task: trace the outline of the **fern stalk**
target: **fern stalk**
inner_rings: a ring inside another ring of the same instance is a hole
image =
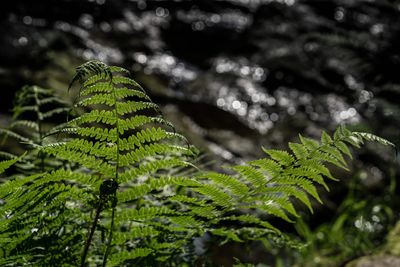
[[[39,136],[38,141],[38,145],[41,147],[43,145],[43,141],[42,118],[42,114],[40,108],[40,101],[37,88],[36,86],[33,86],[33,90],[34,94],[35,105],[37,108],[36,113],[37,111],[37,118],[36,122],[38,126],[38,134]],[[38,155],[40,159],[40,170],[43,172],[45,168],[45,156],[43,152],[41,151],[39,151]]]
[[[115,214],[116,207],[118,203],[117,202],[117,197],[115,192],[112,197],[113,197],[112,210],[111,219],[111,223],[105,251],[103,258],[102,266],[105,267],[106,265],[108,256],[111,250],[113,235],[114,228]],[[115,181],[118,186],[119,176],[119,162],[120,148],[119,150],[120,135],[119,130],[118,130],[117,130],[116,151],[116,156],[115,177]],[[112,94],[115,102],[114,109],[114,115],[116,119],[115,125],[117,129],[120,129],[119,128],[119,118],[117,104],[116,104],[118,100],[116,96],[115,89],[113,86],[113,92]],[[112,75],[110,78],[110,83],[114,83],[112,81]]]
[[[92,222],[91,226],[90,231],[86,240],[84,246],[81,258],[81,267],[85,267],[86,261],[87,256],[92,242],[93,236],[97,226],[101,211],[103,207],[103,201],[100,201],[96,210],[95,216]]]
[[[112,242],[114,228],[115,214],[116,207],[113,204],[112,210],[111,221],[110,230],[108,238],[105,252],[103,258],[102,267],[105,267],[106,265],[108,256],[111,250],[111,246]],[[115,193],[113,197],[116,199],[116,196]]]

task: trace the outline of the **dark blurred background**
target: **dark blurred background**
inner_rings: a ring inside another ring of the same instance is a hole
[[[343,0],[321,1],[299,0],[189,0],[185,1],[141,0],[13,0],[2,3],[0,10],[0,126],[5,127],[10,118],[13,97],[17,89],[26,84],[33,84],[56,89],[60,95],[67,97],[67,87],[76,66],[90,59],[95,59],[127,68],[149,93],[154,101],[161,104],[164,115],[197,146],[206,153],[214,165],[238,163],[262,156],[261,147],[285,148],[288,141],[296,141],[298,133],[317,138],[323,128],[330,132],[342,123],[353,129],[367,131],[377,134],[400,145],[400,1],[378,0]],[[371,211],[379,205],[390,208],[391,214],[375,223],[363,215],[366,222],[379,227],[368,228],[368,234],[375,235],[371,244],[378,246],[385,242],[384,236],[397,220],[399,213],[396,202],[398,170],[394,152],[374,146],[368,146],[358,154],[348,173],[338,173],[344,182],[333,184],[333,190],[324,197],[326,206],[317,210],[307,223],[311,230],[335,220],[351,191],[355,202],[366,200]],[[354,218],[348,224],[355,231],[367,231],[357,223],[358,214],[354,214]],[[362,251],[343,258],[342,262],[368,252]],[[363,212],[371,215],[366,207]]]

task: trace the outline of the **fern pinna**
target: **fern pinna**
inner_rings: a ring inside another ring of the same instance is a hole
[[[198,255],[194,254],[193,239],[207,233],[225,240],[238,241],[280,236],[280,230],[268,222],[271,215],[290,221],[298,215],[292,201],[297,198],[312,210],[309,196],[319,200],[316,184],[326,187],[325,179],[334,179],[325,164],[330,163],[342,168],[347,168],[343,155],[350,155],[348,144],[358,146],[365,140],[377,141],[385,145],[392,144],[371,134],[351,132],[341,126],[332,137],[323,132],[321,142],[300,136],[300,143],[289,143],[291,152],[276,150],[264,150],[269,157],[250,162],[246,165],[231,167],[230,174],[198,171],[189,161],[196,155],[196,150],[188,144],[185,138],[175,132],[173,126],[162,118],[158,108],[135,81],[129,78],[127,70],[95,61],[91,61],[79,67],[71,85],[80,80],[81,86],[76,107],[82,114],[68,123],[58,134],[65,141],[41,145],[41,151],[68,163],[57,169],[11,180],[0,186],[0,218],[1,266],[13,266],[27,264],[42,266],[154,266],[162,265],[180,266],[186,263],[193,265]],[[193,168],[191,172],[179,170]]]

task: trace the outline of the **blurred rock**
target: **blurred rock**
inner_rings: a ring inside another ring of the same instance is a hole
[[[396,267],[400,266],[400,257],[393,256],[389,255],[380,255],[378,256],[366,256],[351,262],[351,263],[347,264],[346,267]]]
[[[385,251],[390,254],[396,256],[400,257],[400,220],[395,226],[389,233],[387,238],[387,242],[385,247]]]

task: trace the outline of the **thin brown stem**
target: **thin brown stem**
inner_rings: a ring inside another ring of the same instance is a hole
[[[109,254],[111,250],[113,235],[114,224],[115,212],[116,208],[115,205],[112,209],[112,217],[111,222],[110,229],[107,242],[106,250],[103,257],[102,267],[105,267],[106,265],[107,259]],[[114,197],[116,197],[115,194]]]
[[[89,235],[85,243],[85,244],[81,259],[81,267],[84,267],[86,262],[86,258],[90,247],[95,230],[97,226],[99,217],[103,206],[103,202],[104,201],[100,200],[99,205],[96,210],[96,212],[94,220],[93,220]]]

